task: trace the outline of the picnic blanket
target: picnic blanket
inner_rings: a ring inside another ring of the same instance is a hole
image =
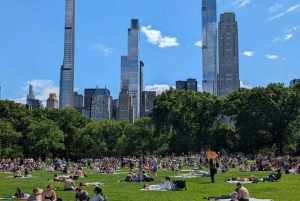
[[[198,176],[192,175],[176,175],[172,177],[176,178],[195,178]]]
[[[31,178],[38,178],[39,176],[23,177],[25,176],[20,177],[8,176],[4,178],[18,178],[16,179],[21,178],[26,178],[24,179]]]
[[[250,198],[249,201],[274,201],[271,199],[262,199]],[[229,201],[232,199],[220,199],[217,201]]]
[[[228,183],[237,184],[238,183],[245,184],[252,183],[252,181],[225,181]]]
[[[168,191],[166,190],[160,189],[162,188],[158,185],[151,185],[150,184],[149,189],[144,189],[144,188],[140,190],[143,191]]]

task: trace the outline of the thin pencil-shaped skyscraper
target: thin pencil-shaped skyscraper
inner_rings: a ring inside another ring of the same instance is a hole
[[[208,92],[212,94],[217,95],[217,76],[216,78],[217,72],[217,30],[216,21],[217,17],[216,6],[216,0],[202,0],[202,64],[203,72],[202,87],[203,91]]]
[[[64,54],[63,63],[61,67],[60,74],[60,82],[59,103],[59,107],[62,108],[69,107],[73,107],[73,102],[74,80],[74,50],[75,28],[75,0],[66,0],[65,3],[65,25],[64,32],[65,30],[64,37]]]
[[[139,58],[140,43],[139,38],[140,34],[140,30],[139,23],[138,19],[131,19],[131,26],[128,30],[128,55],[126,56],[121,56],[121,84],[120,88],[122,89],[123,87],[127,86],[132,97],[132,105],[134,112],[134,119],[138,119],[139,117],[140,103],[140,56]]]

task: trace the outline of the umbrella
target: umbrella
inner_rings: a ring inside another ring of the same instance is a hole
[[[206,154],[208,158],[216,159],[215,158],[217,157],[217,153],[213,151],[208,151]]]

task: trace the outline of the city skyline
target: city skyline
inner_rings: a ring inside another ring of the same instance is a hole
[[[85,88],[107,85],[113,97],[117,97],[120,90],[119,78],[120,56],[126,53],[126,36],[124,32],[128,27],[128,21],[133,18],[139,19],[141,28],[141,53],[140,57],[145,64],[144,75],[144,90],[155,90],[159,92],[173,85],[176,80],[192,77],[202,82],[201,41],[201,1],[191,0],[189,4],[182,5],[182,1],[176,0],[167,11],[163,12],[172,1],[149,1],[137,2],[130,0],[126,4],[103,1],[91,1],[90,6],[81,1],[76,1],[76,11],[75,90],[82,94]],[[1,30],[0,37],[1,44],[0,51],[0,64],[2,71],[0,78],[2,85],[2,99],[11,99],[20,102],[25,102],[30,78],[37,98],[44,101],[48,98],[49,93],[58,93],[59,79],[58,69],[61,64],[63,52],[64,2],[54,0],[55,7],[49,3],[37,3],[28,4],[21,2],[0,2],[0,26]],[[271,82],[284,82],[287,87],[290,81],[300,75],[297,48],[299,44],[299,24],[296,19],[299,15],[300,3],[281,1],[276,2],[248,1],[251,3],[243,3],[243,1],[222,1],[217,1],[217,21],[219,21],[219,14],[226,12],[235,12],[239,27],[240,80],[246,85],[259,86],[265,86]],[[130,13],[124,12],[133,6],[140,7]],[[113,12],[109,13],[107,8],[112,8]],[[20,15],[13,15],[16,11]]]

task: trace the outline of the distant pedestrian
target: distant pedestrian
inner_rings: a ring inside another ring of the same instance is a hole
[[[210,171],[211,181],[213,183],[215,183],[215,179],[214,176],[217,172],[216,164],[214,163],[213,159],[210,159],[209,162],[209,167]]]

